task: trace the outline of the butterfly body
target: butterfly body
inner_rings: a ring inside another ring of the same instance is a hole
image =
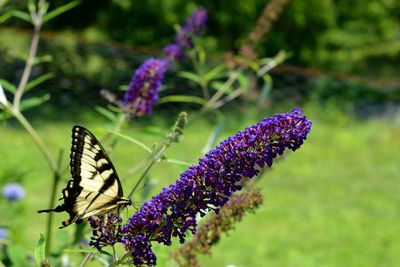
[[[62,189],[64,203],[53,209],[38,211],[41,212],[61,212],[65,211],[69,213],[70,218],[62,223],[62,228],[74,223],[79,223],[84,219],[89,217],[103,214],[131,205],[131,199],[123,197],[123,192],[121,184],[115,169],[104,149],[92,133],[83,127],[79,126],[74,126],[72,130],[72,144],[70,158],[70,168],[72,179],[68,181],[66,188]]]

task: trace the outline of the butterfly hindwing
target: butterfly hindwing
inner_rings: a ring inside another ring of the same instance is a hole
[[[45,210],[41,212],[56,211],[56,212],[67,211],[71,217],[62,223],[64,227],[74,222],[78,223],[87,217],[106,213],[116,208],[128,205],[131,203],[129,199],[123,197],[123,190],[115,169],[111,161],[103,148],[93,134],[83,127],[79,126],[74,126],[72,130],[72,144],[70,158],[70,169],[72,177],[63,191],[64,204],[52,210]]]

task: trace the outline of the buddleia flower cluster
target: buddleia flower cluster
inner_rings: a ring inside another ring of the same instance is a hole
[[[208,16],[207,10],[203,8],[199,8],[194,11],[190,17],[186,20],[185,24],[177,33],[175,37],[175,42],[164,47],[164,52],[166,56],[170,59],[181,61],[184,57],[184,53],[185,49],[192,49],[194,45],[193,44],[193,37],[199,35],[207,22]]]
[[[152,249],[151,242],[157,242],[166,245],[171,245],[173,237],[177,237],[181,243],[185,242],[187,232],[196,233],[197,224],[196,215],[204,216],[210,210],[217,212],[229,199],[233,193],[242,189],[241,180],[256,177],[264,166],[271,166],[275,157],[283,153],[287,149],[296,150],[301,146],[311,128],[311,122],[303,115],[301,110],[296,108],[290,113],[279,114],[269,118],[265,118],[260,122],[241,131],[225,140],[199,160],[198,164],[192,166],[182,173],[176,183],[164,188],[161,193],[145,203],[119,230],[119,240],[130,254],[135,265],[145,265],[152,266],[156,264],[156,257]]]
[[[184,50],[193,48],[193,36],[199,35],[207,20],[207,10],[203,8],[199,8],[193,12],[192,16],[187,19],[185,24],[178,32],[175,38],[175,42],[164,47],[164,53],[167,57],[157,59],[153,58],[147,59],[135,72],[132,78],[122,101],[118,99],[113,93],[103,88],[100,93],[106,100],[121,108],[129,117],[134,118],[151,115],[154,104],[159,98],[158,92],[163,82],[165,73],[171,65],[172,60],[181,60],[184,56]]]
[[[122,218],[115,213],[110,213],[100,216],[96,217],[90,217],[88,218],[90,225],[92,228],[92,236],[89,245],[101,250],[104,246],[116,244],[120,240],[120,236],[119,232],[122,222]]]
[[[145,115],[147,116],[151,115],[154,103],[160,98],[158,92],[162,84],[163,79],[169,63],[168,60],[149,58],[136,71],[128,87],[128,89],[125,93],[123,103],[125,110],[128,110],[132,117],[137,117]]]

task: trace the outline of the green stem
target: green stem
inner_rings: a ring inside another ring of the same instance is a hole
[[[207,83],[204,78],[204,74],[202,70],[198,60],[197,59],[197,55],[194,51],[193,53],[190,53],[190,58],[191,56],[192,63],[196,72],[201,78],[200,82],[199,84],[203,94],[203,96],[205,100],[209,100],[210,96],[209,91],[207,85]]]
[[[213,107],[215,104],[222,96],[233,84],[236,80],[238,76],[238,74],[234,72],[235,73],[231,73],[228,79],[224,84],[221,89],[216,92],[208,101],[203,107],[201,110],[201,112],[207,111],[208,109],[213,108]]]
[[[82,261],[79,266],[80,267],[84,267],[90,258],[93,254],[94,253],[90,252],[88,253],[87,253]]]
[[[133,194],[134,193],[141,182],[145,177],[153,165],[158,162],[161,158],[166,149],[170,146],[172,142],[179,142],[179,136],[183,135],[183,130],[187,122],[187,113],[185,112],[181,112],[178,117],[178,118],[175,123],[172,130],[167,136],[166,140],[159,146],[155,148],[154,147],[154,151],[151,156],[152,158],[150,163],[147,167],[137,183],[135,185],[128,196],[129,200]]]
[[[54,207],[55,203],[56,196],[56,192],[61,176],[60,172],[59,171],[61,168],[62,161],[62,157],[64,153],[64,149],[60,149],[57,162],[57,170],[53,175],[53,181],[51,194],[49,207],[51,208]],[[52,238],[52,234],[53,216],[53,211],[48,214],[47,226],[46,231],[47,236],[46,240],[45,253],[48,256],[50,251]]]
[[[108,140],[106,139],[110,139],[109,144],[109,145],[107,148],[107,152],[110,153],[111,153],[117,142],[117,136],[109,131],[108,131],[104,137],[102,138],[102,142],[104,143]],[[121,113],[117,121],[112,130],[114,132],[115,132],[119,133],[126,123],[127,123],[128,119],[127,115],[125,113]]]
[[[154,156],[152,156],[152,159],[150,163],[145,170],[141,176],[138,181],[133,188],[128,196],[129,200],[131,198],[133,194],[136,190],[139,185],[145,177],[153,165],[159,160],[161,156],[168,146],[164,144],[157,153],[154,154]]]
[[[20,111],[16,110],[12,110],[8,109],[12,115],[16,116],[15,117],[30,135],[34,142],[45,157],[52,172],[54,173],[58,173],[59,171],[57,167],[57,165],[55,161],[47,147],[41,138],[29,122],[23,115]]]
[[[132,251],[127,251],[121,258],[115,261],[111,264],[110,263],[109,267],[113,267],[117,266],[121,264],[128,258]]]

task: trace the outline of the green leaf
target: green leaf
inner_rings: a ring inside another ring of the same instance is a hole
[[[269,74],[265,74],[262,78],[263,78],[264,82],[261,93],[258,100],[258,106],[261,107],[264,103],[265,101],[268,97],[272,89],[273,81],[270,75]]]
[[[178,73],[178,76],[184,78],[185,78],[199,84],[201,84],[202,78],[198,75],[194,73],[183,71],[182,71]]]
[[[33,65],[35,65],[46,62],[52,62],[53,60],[53,56],[51,55],[43,55],[45,56],[37,57],[33,60]]]
[[[12,17],[12,15],[10,11],[8,11],[4,13],[0,16],[0,24],[6,21],[11,17]]]
[[[41,234],[40,233],[40,237],[37,244],[36,245],[34,250],[35,260],[38,266],[42,266],[40,265],[46,260],[45,253],[45,239],[43,235]]]
[[[170,163],[177,164],[177,165],[190,166],[194,164],[192,163],[190,163],[175,159],[167,158],[163,161]]]
[[[29,266],[28,262],[27,261],[27,254],[25,250],[22,246],[10,243],[7,250],[8,256],[12,264],[12,266],[24,267]]]
[[[210,86],[216,90],[219,91],[223,90],[225,94],[229,94],[229,93],[233,92],[233,88],[231,87],[226,88],[226,83],[224,82],[219,81],[215,81],[211,83]]]
[[[81,1],[77,0],[71,2],[61,6],[49,12],[45,15],[43,19],[43,23],[48,22],[48,21],[73,8],[81,3]]]
[[[180,95],[172,95],[170,96],[166,96],[159,99],[156,103],[156,105],[158,105],[170,102],[176,102],[189,103],[193,103],[201,105],[205,105],[206,103],[206,101],[202,98],[194,96]]]
[[[38,106],[47,101],[50,99],[50,94],[46,94],[40,97],[32,97],[25,100],[21,101],[20,108],[21,111],[25,110]]]
[[[117,119],[117,118],[116,114],[111,111],[108,109],[104,108],[100,106],[96,106],[95,109],[98,112],[105,117],[111,121],[116,121]]]
[[[27,83],[26,88],[25,90],[27,91],[46,81],[54,77],[56,75],[53,73],[47,73]]]
[[[240,72],[238,73],[236,74],[238,74],[237,79],[240,85],[241,89],[245,92],[248,90],[249,86],[248,87],[249,83],[249,77],[244,74]]]
[[[98,250],[94,248],[92,249],[88,248],[86,249],[64,249],[63,252],[68,253],[97,253],[98,251]]]
[[[15,93],[17,89],[17,87],[11,83],[6,80],[2,79],[0,79],[0,83],[4,88],[6,90],[10,92],[11,93],[15,94]]]
[[[22,20],[24,20],[30,23],[32,23],[32,20],[30,14],[28,13],[17,10],[12,10],[11,12],[10,10],[11,16],[16,17]]]
[[[114,131],[108,131],[113,134],[129,141],[141,147],[145,150],[149,152],[150,153],[152,153],[152,150],[147,146],[143,143],[136,139],[119,133]]]
[[[223,64],[222,64],[215,67],[209,71],[204,75],[204,79],[206,82],[207,83],[212,80],[216,78],[219,78],[219,76],[223,71],[225,68]]]

